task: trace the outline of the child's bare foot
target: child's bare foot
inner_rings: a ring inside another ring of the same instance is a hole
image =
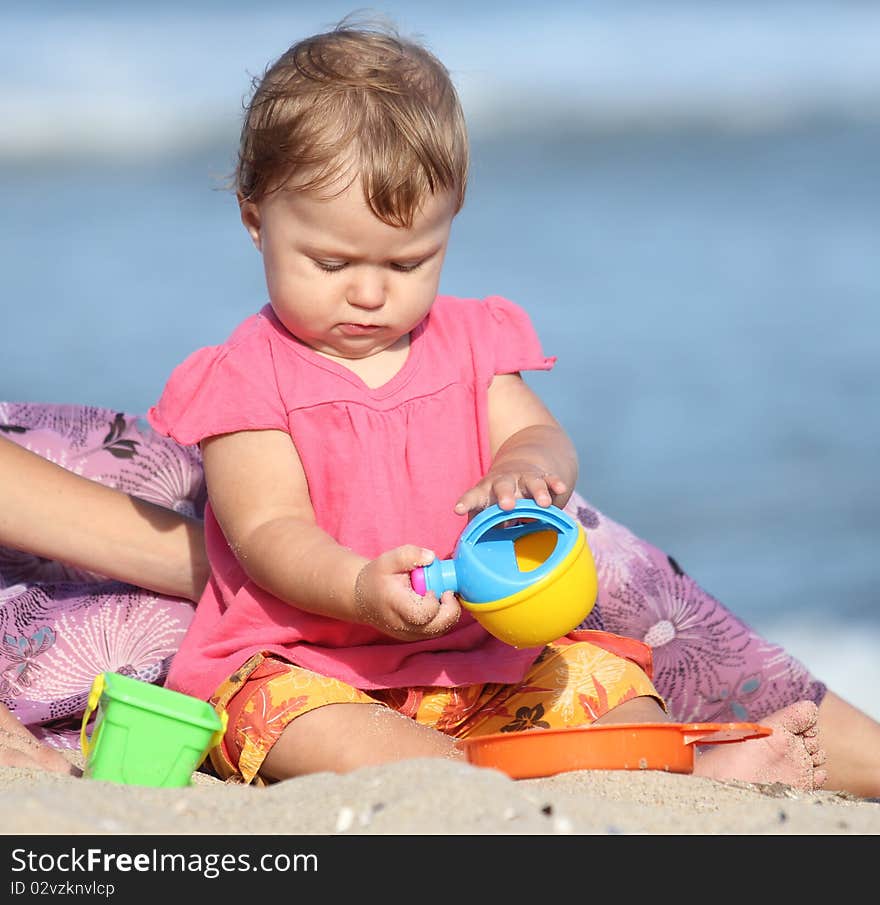
[[[818,709],[812,701],[802,701],[791,705],[761,720],[760,724],[773,728],[772,735],[739,743],[720,744],[697,753],[693,774],[721,780],[730,779],[763,783],[781,782],[798,789],[811,790],[820,788],[826,782],[826,771],[821,768],[826,756],[819,742],[817,724]]]

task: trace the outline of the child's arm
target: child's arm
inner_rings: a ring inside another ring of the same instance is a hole
[[[410,588],[409,573],[414,567],[432,562],[434,554],[412,544],[387,551],[372,561],[342,546],[317,525],[301,460],[290,437],[280,430],[243,431],[211,438],[201,442],[211,508],[242,568],[255,583],[278,598],[305,611],[350,622],[368,624],[399,640],[415,640],[447,631],[457,620],[461,611],[453,594],[445,594],[440,602],[432,594],[421,598]]]
[[[6,439],[0,437],[0,484],[3,488],[3,504],[0,508],[0,544],[89,570],[157,592],[198,600],[209,574],[201,522],[82,477]]]
[[[518,374],[496,375],[489,389],[489,429],[493,459],[490,469],[481,481],[464,493],[456,504],[455,510],[462,514],[497,503],[502,509],[511,510],[519,497],[533,498],[539,505],[564,506],[573,491],[577,479],[578,465],[577,455],[571,440],[543,403]]]

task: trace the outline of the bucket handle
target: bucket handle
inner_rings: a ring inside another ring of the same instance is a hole
[[[86,708],[82,719],[80,737],[80,744],[83,755],[88,758],[90,751],[89,741],[86,734],[86,724],[98,705],[105,686],[105,678],[104,673],[96,675],[89,693]]]
[[[224,709],[217,713],[218,714],[221,724],[220,728],[212,735],[209,745],[209,750],[220,744],[226,732],[228,721],[228,712]]]

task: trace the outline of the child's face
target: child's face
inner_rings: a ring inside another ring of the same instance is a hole
[[[262,255],[270,302],[278,318],[293,335],[320,353],[346,359],[362,359],[377,355],[393,346],[425,317],[434,302],[455,209],[452,192],[429,197],[417,214],[411,228],[392,227],[379,220],[366,205],[359,179],[335,197],[321,197],[293,190],[275,191],[256,204],[245,201],[241,207],[242,220]]]

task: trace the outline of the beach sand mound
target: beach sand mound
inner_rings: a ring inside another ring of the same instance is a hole
[[[825,835],[880,834],[880,803],[831,792],[801,792],[780,784],[766,785],[717,781],[694,776],[653,771],[577,771],[546,778],[514,781],[499,771],[436,759],[421,759],[362,769],[343,775],[321,773],[262,788],[228,785],[198,772],[190,788],[160,789],[125,786],[19,768],[0,768],[0,790],[4,834],[68,835],[197,835],[240,834],[246,826],[255,833],[300,835],[671,834]]]

